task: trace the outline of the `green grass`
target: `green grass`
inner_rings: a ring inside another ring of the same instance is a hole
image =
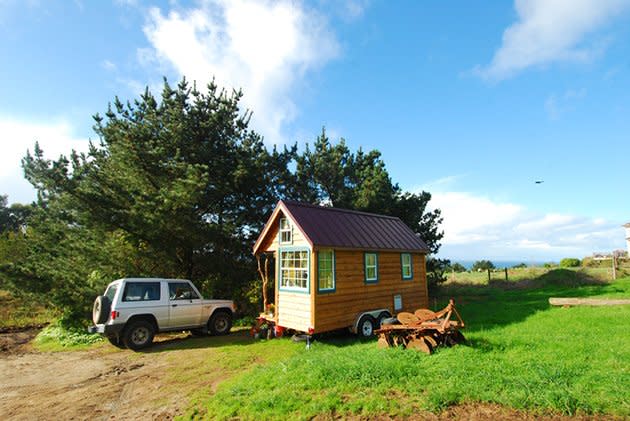
[[[3,290],[0,290],[0,329],[17,329],[36,326],[40,326],[48,323],[55,318],[53,311],[49,310],[42,306],[27,300],[20,299]]]
[[[258,343],[251,347],[240,346],[239,353],[272,358],[262,363],[241,365],[250,368],[222,383],[214,394],[206,393],[195,397],[194,411],[188,413],[189,417],[260,419],[290,418],[309,419],[316,415],[334,416],[407,416],[420,411],[438,412],[453,404],[476,402],[494,403],[537,413],[566,414],[610,414],[630,417],[630,334],[628,328],[630,306],[604,308],[598,307],[551,308],[547,301],[550,296],[591,296],[630,297],[630,277],[606,285],[581,285],[594,280],[574,271],[557,270],[548,273],[519,288],[500,288],[505,286],[457,285],[445,290],[443,294],[457,293],[457,305],[468,326],[465,333],[471,345],[440,349],[432,356],[401,349],[378,349],[374,341],[361,342],[346,336],[318,340],[308,352],[302,343],[295,344],[285,339]],[[226,359],[233,350],[226,348]]]

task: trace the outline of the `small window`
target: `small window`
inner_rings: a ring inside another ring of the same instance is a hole
[[[365,283],[374,283],[378,282],[378,255],[375,253],[365,253]]]
[[[107,289],[104,295],[108,298],[110,302],[113,302],[114,300],[115,295],[118,289],[119,284],[115,283],[117,284],[111,284]]]
[[[288,220],[289,219],[284,218],[280,218],[280,243],[283,244],[291,244],[292,242],[292,229],[291,225]]]
[[[199,297],[198,295],[188,282],[169,282],[169,296],[170,300],[185,300],[198,299]]]
[[[126,282],[123,294],[122,301],[128,302],[131,301],[156,301],[160,300],[160,282]]]
[[[318,253],[318,291],[334,291],[335,289],[334,257],[334,252],[331,250],[320,250]]]
[[[403,309],[402,298],[402,296],[400,295],[394,295],[394,311],[399,311]]]
[[[410,253],[405,253],[401,254],[401,265],[402,279],[405,280],[409,280],[413,278],[412,259],[412,257]]]

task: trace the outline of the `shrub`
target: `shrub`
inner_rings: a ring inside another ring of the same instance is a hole
[[[462,264],[458,263],[454,263],[451,267],[451,270],[457,273],[466,272],[467,270]]]
[[[428,288],[432,290],[436,287],[441,283],[445,282],[447,278],[445,273],[450,266],[450,260],[446,259],[428,258],[426,262],[427,280]]]
[[[560,262],[560,267],[562,268],[575,267],[579,267],[581,263],[580,259],[574,258],[563,258]]]
[[[511,267],[514,269],[518,269],[527,268],[527,264],[523,263],[518,263],[520,264],[517,264]]]
[[[472,267],[472,271],[484,271],[490,269],[495,269],[494,265],[491,261],[487,260],[479,260],[474,263]]]
[[[103,341],[103,339],[100,335],[90,334],[84,328],[77,326],[67,327],[67,323],[57,321],[44,328],[37,336],[35,340],[36,344],[41,347],[54,349],[89,345]]]

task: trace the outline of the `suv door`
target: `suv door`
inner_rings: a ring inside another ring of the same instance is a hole
[[[188,282],[168,282],[169,290],[169,327],[191,327],[200,325],[201,312],[202,308],[201,303],[201,298]]]

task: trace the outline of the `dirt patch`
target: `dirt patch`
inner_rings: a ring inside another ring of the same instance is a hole
[[[211,338],[185,338],[186,335],[159,335],[156,339],[157,344],[149,353],[138,353],[127,350],[119,350],[107,344],[85,351],[76,351],[45,353],[36,352],[27,344],[13,345],[14,342],[24,341],[35,336],[36,332],[14,332],[3,337],[10,352],[0,352],[0,397],[0,412],[4,419],[19,420],[47,419],[100,420],[123,419],[171,419],[180,414],[189,407],[189,394],[208,384],[203,375],[180,386],[169,382],[169,371],[183,361],[192,364],[203,359],[216,357],[212,346],[207,346]],[[212,388],[226,376],[208,373],[213,379]],[[177,349],[178,345],[191,348]]]
[[[167,400],[163,406],[155,406],[154,401],[165,365],[160,358],[149,359],[142,355],[139,362],[136,355],[125,352],[104,353],[103,351],[84,351],[80,352],[30,353],[5,357],[0,359],[0,372],[4,373],[0,389],[0,395],[4,396],[0,404],[0,412],[10,419],[109,419],[113,417],[120,419],[157,418],[170,419],[178,413],[178,407]]]
[[[30,350],[29,342],[35,337],[40,330],[40,328],[23,328],[25,329],[5,330],[4,332],[0,332],[0,355],[21,354]]]

